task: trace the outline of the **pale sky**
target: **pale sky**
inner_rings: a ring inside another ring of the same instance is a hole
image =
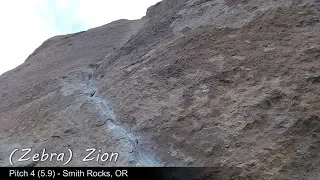
[[[10,70],[23,63],[30,54],[47,39],[56,35],[67,34],[81,31],[106,24],[115,20],[122,19],[138,19],[145,15],[147,8],[162,0],[2,0],[0,3],[0,19],[1,23],[0,34],[0,75],[9,70]]]

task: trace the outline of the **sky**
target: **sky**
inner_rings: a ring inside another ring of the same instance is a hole
[[[0,75],[7,71],[12,69],[23,63],[29,55],[47,39],[53,36],[78,32],[106,24],[115,20],[122,19],[139,19],[145,15],[147,8],[162,0],[8,0],[0,1],[0,20],[1,24],[0,33]]]

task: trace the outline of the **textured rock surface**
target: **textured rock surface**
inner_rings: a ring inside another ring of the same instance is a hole
[[[79,159],[72,160],[69,166],[201,166],[216,167],[213,175],[218,179],[318,179],[320,172],[319,134],[320,128],[320,24],[319,6],[316,1],[228,0],[165,0],[148,9],[147,16],[137,21],[120,20],[107,25],[72,35],[58,36],[47,40],[28,58],[24,64],[0,77],[0,122],[0,166],[7,166],[9,154],[16,148],[32,147],[36,152],[45,148],[51,152],[57,152],[71,148],[81,157],[86,154],[85,149],[95,148],[110,152],[119,152],[120,156],[117,162],[83,162]],[[61,162],[25,162],[16,165],[41,166],[50,166],[61,165]]]

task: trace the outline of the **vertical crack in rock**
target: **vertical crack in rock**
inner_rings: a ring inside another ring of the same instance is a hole
[[[156,167],[163,166],[163,163],[159,162],[156,157],[152,152],[148,151],[148,152],[139,146],[139,142],[142,138],[139,137],[131,132],[131,130],[127,130],[125,126],[120,122],[116,120],[116,116],[112,107],[111,103],[106,100],[102,98],[97,96],[97,89],[92,84],[92,79],[94,71],[100,66],[98,65],[94,68],[92,68],[92,72],[89,76],[89,82],[87,87],[89,92],[93,92],[88,95],[88,101],[97,106],[99,111],[102,115],[106,117],[106,121],[105,128],[106,126],[106,131],[116,138],[118,138],[122,146],[128,149],[129,153],[132,154],[136,161],[136,166],[145,166]]]

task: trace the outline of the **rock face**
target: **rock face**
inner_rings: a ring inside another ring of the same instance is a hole
[[[21,154],[21,149],[32,148],[32,155],[37,152],[64,152],[68,155],[68,148],[74,152],[74,158],[66,166],[206,166],[215,169],[213,175],[216,179],[318,179],[320,172],[320,38],[319,34],[320,24],[319,4],[315,1],[279,0],[164,0],[148,9],[146,16],[139,20],[120,20],[101,27],[74,34],[54,37],[44,42],[22,65],[0,77],[0,166],[10,166],[9,157],[15,148],[20,150],[15,154]],[[117,161],[82,161],[91,147],[98,150],[93,154],[97,157],[98,152],[120,153]],[[15,166],[63,166],[61,161],[30,161],[18,162],[19,155],[14,155],[13,162]]]

